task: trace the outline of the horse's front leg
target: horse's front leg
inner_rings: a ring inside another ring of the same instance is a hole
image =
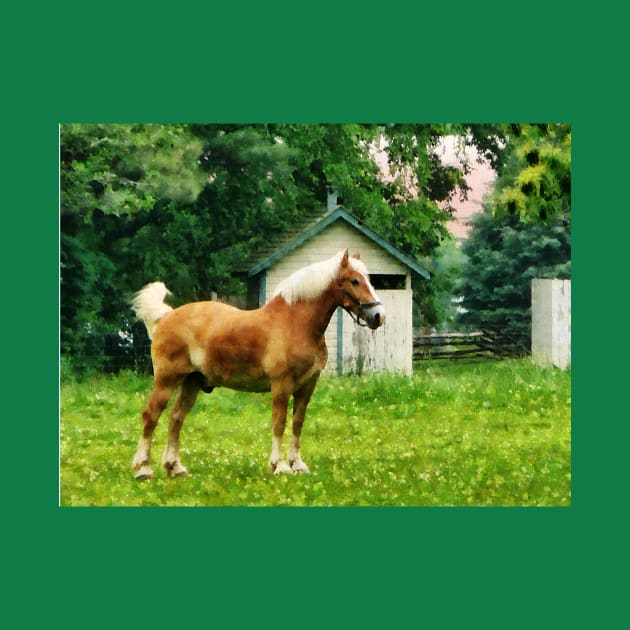
[[[300,453],[300,439],[307,406],[309,402],[316,385],[319,375],[316,375],[304,385],[294,393],[292,433],[293,433],[288,454],[288,462],[293,472],[300,473],[309,473],[309,468],[301,458]]]
[[[269,460],[269,464],[270,468],[274,474],[278,474],[288,472],[292,472],[290,466],[282,458],[282,442],[286,424],[288,402],[290,395],[290,384],[285,381],[274,381],[271,386],[272,400],[272,425],[273,429],[272,448]]]

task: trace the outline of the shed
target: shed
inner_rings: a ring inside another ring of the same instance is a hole
[[[371,281],[386,310],[385,326],[373,331],[356,325],[345,311],[339,308],[333,316],[326,332],[326,340],[329,355],[326,372],[339,374],[390,371],[411,374],[413,353],[411,272],[416,273],[428,280],[430,273],[415,260],[394,247],[378,234],[341,206],[312,216],[296,229],[249,260],[247,265],[248,307],[255,308],[263,305],[273,295],[278,283],[300,268],[330,257],[339,251],[348,248],[351,254],[358,249],[370,273]]]

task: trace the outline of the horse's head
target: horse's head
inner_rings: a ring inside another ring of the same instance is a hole
[[[346,250],[341,259],[337,281],[341,296],[341,306],[357,319],[354,320],[361,325],[367,325],[372,329],[376,329],[384,324],[385,318],[385,311],[371,284],[366,266],[360,261],[358,252],[351,258]],[[367,324],[362,324],[360,320],[364,320]]]

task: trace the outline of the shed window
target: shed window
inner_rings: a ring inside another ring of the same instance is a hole
[[[406,285],[406,276],[403,274],[371,274],[370,277],[371,282],[375,290],[398,290],[405,289]]]

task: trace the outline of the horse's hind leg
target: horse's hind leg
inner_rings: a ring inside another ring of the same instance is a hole
[[[162,463],[168,474],[172,477],[184,475],[187,473],[187,469],[181,464],[179,457],[179,435],[185,417],[194,405],[197,396],[202,384],[198,374],[192,373],[183,381],[180,393],[170,413],[170,418],[167,445],[162,458]]]
[[[161,414],[164,409],[167,405],[174,388],[161,382],[156,379],[154,385],[151,397],[148,404],[142,414],[143,424],[143,432],[139,442],[138,447],[132,462],[132,466],[135,472],[136,479],[142,480],[152,478],[153,472],[150,465],[152,436]]]

